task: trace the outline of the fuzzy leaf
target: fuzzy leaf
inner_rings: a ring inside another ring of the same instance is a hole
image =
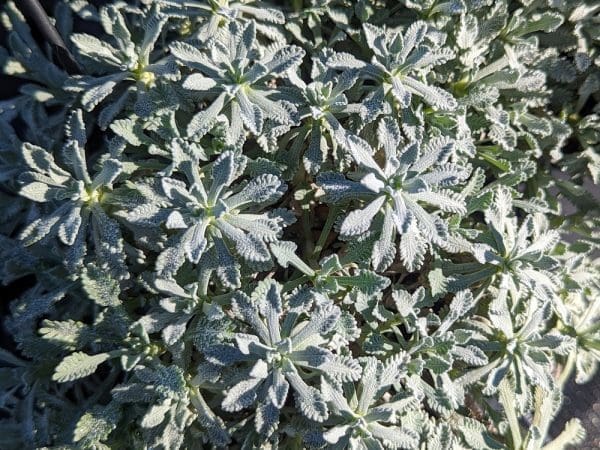
[[[91,355],[81,352],[76,352],[64,358],[61,362],[55,369],[52,379],[61,383],[71,381],[88,376],[95,372],[98,366],[102,363],[108,360],[111,356],[107,353],[103,353]]]

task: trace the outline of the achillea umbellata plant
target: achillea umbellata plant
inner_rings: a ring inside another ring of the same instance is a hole
[[[568,421],[561,434],[548,432],[561,406],[562,387],[573,377],[580,384],[592,379],[600,361],[600,280],[597,184],[600,178],[600,4],[592,0],[304,0],[270,3],[259,0],[154,0],[98,2],[58,0],[51,20],[76,61],[67,72],[29,25],[15,1],[7,1],[0,16],[8,34],[0,59],[4,73],[22,80],[16,96],[0,103],[0,277],[10,293],[3,300],[4,343],[0,353],[0,448],[147,449],[255,448],[306,449],[553,450],[578,446],[586,434],[577,418]]]

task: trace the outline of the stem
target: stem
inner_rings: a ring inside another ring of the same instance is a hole
[[[489,151],[493,153],[497,153],[502,150],[500,146],[498,145],[479,145],[475,148],[478,150],[484,151]]]
[[[380,332],[384,332],[389,330],[393,327],[403,324],[405,318],[400,316],[399,314],[398,314],[384,322],[378,327],[378,331]]]
[[[310,210],[307,206],[309,205],[303,205],[302,210],[302,226],[304,234],[305,240],[305,244],[303,250],[303,254],[305,258],[310,255],[314,252],[314,244],[312,236],[311,222],[310,217]]]
[[[505,67],[509,64],[508,57],[504,56],[499,59],[493,62],[484,68],[475,75],[472,79],[470,85],[492,74],[497,72]]]
[[[323,228],[316,245],[315,246],[312,255],[315,259],[319,257],[330,233],[336,218],[339,211],[337,207],[330,207],[329,209],[327,218]]]
[[[200,296],[204,298],[208,296],[208,288],[210,280],[210,276],[209,274],[208,276],[206,271],[202,271],[202,276],[199,280],[199,284]]]
[[[491,284],[491,279],[489,279],[479,287],[478,290],[474,291],[473,295],[474,299],[473,303],[475,307],[476,306],[481,298],[488,292],[488,289],[492,283]]]
[[[304,282],[310,280],[310,277],[306,275],[303,275],[299,277],[289,281],[284,284],[282,288],[282,292],[287,292],[292,290]]]
[[[557,383],[562,392],[564,386],[569,379],[572,373],[575,366],[577,348],[571,352],[559,377],[558,378]]]
[[[513,449],[517,450],[522,448],[522,439],[520,427],[516,413],[516,406],[514,403],[514,399],[510,383],[509,384],[505,378],[500,384],[499,394],[501,403],[503,404],[505,413],[507,418],[510,430],[513,444]]]

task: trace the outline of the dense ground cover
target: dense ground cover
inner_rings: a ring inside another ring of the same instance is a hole
[[[0,448],[137,448],[518,449],[559,449],[580,444],[586,432],[577,418],[549,437],[568,380],[584,383],[595,375],[600,357],[600,266],[597,260],[600,162],[600,3],[563,0],[350,1],[334,0],[280,2],[171,0],[95,2],[64,0],[56,2],[47,26],[9,0],[0,16],[8,37],[0,59],[5,74],[21,80],[18,94],[0,104],[0,276],[13,300],[3,302],[4,349],[0,351]]]

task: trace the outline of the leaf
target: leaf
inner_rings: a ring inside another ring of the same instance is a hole
[[[333,354],[328,350],[320,347],[309,345],[301,350],[294,350],[290,355],[290,357],[293,361],[295,366],[301,366],[311,368],[316,368],[320,369],[327,362],[333,359]]]
[[[381,272],[387,269],[392,263],[396,255],[396,246],[394,245],[395,233],[394,227],[393,212],[390,205],[386,205],[381,233],[378,240],[374,243],[371,256],[373,267],[376,271]]]
[[[441,190],[434,192],[435,191],[422,192],[411,194],[411,199],[431,204],[439,208],[444,211],[460,214],[466,214],[466,206],[459,194],[449,190]]]
[[[472,366],[483,366],[488,363],[488,357],[480,348],[473,345],[468,345],[463,347],[459,347],[457,346],[453,348],[452,353],[453,356],[463,361]]]
[[[302,414],[309,419],[318,422],[323,422],[328,418],[329,414],[325,400],[320,392],[312,386],[308,386],[296,372],[286,373],[286,377],[294,389],[296,404]]]
[[[370,170],[384,178],[384,175],[381,169],[377,163],[373,158],[373,150],[365,140],[353,134],[348,134],[343,143],[342,147],[346,146],[348,150],[357,164],[368,170]]]
[[[422,151],[422,153],[418,160],[411,165],[410,169],[420,173],[434,165],[438,165],[444,163],[453,152],[455,148],[455,141],[448,137],[438,137],[427,142]]]
[[[107,33],[114,36],[122,50],[126,49],[126,44],[132,44],[132,37],[127,26],[125,19],[121,10],[115,5],[109,5],[109,6],[100,10],[100,14],[101,22]]]
[[[200,393],[196,390],[191,397],[191,402],[198,413],[198,421],[203,427],[207,429],[209,439],[214,445],[225,447],[231,442],[231,438],[222,419],[216,415],[209,407]]]
[[[384,28],[378,27],[369,23],[363,23],[363,31],[368,48],[372,50],[377,56],[384,57],[387,52],[385,46],[385,41],[386,33]]]
[[[214,126],[217,117],[226,103],[226,93],[223,92],[212,102],[210,106],[194,115],[187,126],[187,135],[190,137],[195,136],[197,139],[203,136]]]
[[[92,209],[94,233],[93,233],[96,255],[100,263],[107,266],[112,276],[118,279],[125,279],[129,277],[129,272],[125,260],[124,244],[119,224],[105,213],[98,203],[94,203]]]
[[[189,315],[184,315],[175,322],[171,323],[164,327],[161,333],[164,343],[170,346],[174,346],[183,336],[187,330],[187,324],[189,320]]]
[[[63,216],[61,221],[58,227],[58,236],[62,242],[66,245],[73,245],[77,236],[82,221],[81,214],[81,208],[76,206],[71,208],[68,213]]]
[[[586,435],[586,431],[579,418],[574,418],[568,421],[567,421],[563,430],[554,440],[544,446],[542,450],[561,450],[572,446],[581,444],[585,439]]]
[[[356,381],[360,379],[362,373],[362,369],[358,361],[349,356],[337,356],[332,359],[330,359],[319,366],[319,369],[324,373],[336,380],[344,382]]]
[[[87,142],[87,136],[85,124],[83,118],[83,114],[81,109],[76,109],[69,116],[65,128],[65,133],[69,140],[74,142],[79,150],[84,149]],[[83,164],[81,165],[85,165],[85,155],[83,154],[79,158]]]
[[[289,45],[278,50],[268,62],[264,63],[268,70],[268,73],[274,76],[281,76],[288,70],[300,64],[306,52],[300,47],[292,45]]]
[[[231,208],[238,208],[249,203],[262,204],[266,203],[269,204],[279,199],[288,188],[279,177],[271,174],[261,174],[249,181],[239,193],[233,195],[224,201]]]
[[[165,196],[176,204],[194,203],[196,199],[190,194],[188,190],[185,182],[173,178],[167,177],[162,177],[160,180],[160,186]],[[180,220],[175,220],[176,224],[180,222]]]
[[[125,78],[126,74],[120,74],[116,75],[113,75],[97,79],[90,83],[81,98],[81,103],[84,109],[89,112],[93,110],[101,102],[112,93],[116,85]]]
[[[71,205],[66,203],[63,207],[57,209],[50,215],[36,219],[26,226],[20,233],[19,238],[22,242],[24,246],[32,245],[37,242],[46,237],[54,227],[61,219],[63,214],[66,213],[66,209]]]
[[[537,237],[531,245],[527,246],[525,250],[521,255],[533,255],[548,252],[556,246],[560,239],[560,234],[555,230],[550,230]]]
[[[469,171],[464,167],[450,163],[446,163],[421,175],[420,179],[424,181],[431,186],[442,186],[442,187],[454,185],[461,181],[466,180],[469,176]],[[461,197],[463,197],[463,193],[460,193]]]
[[[152,428],[156,427],[162,423],[165,419],[165,415],[171,408],[170,402],[166,402],[159,404],[151,405],[144,415],[140,423],[143,428]]]
[[[372,221],[375,215],[380,212],[386,199],[386,196],[379,196],[365,207],[365,208],[353,211],[348,214],[342,223],[340,230],[340,234],[347,236],[356,236],[364,233],[369,230]]]
[[[169,46],[170,51],[178,61],[189,67],[200,71],[205,75],[212,79],[216,79],[220,78],[221,72],[213,65],[208,56],[207,56],[198,49],[187,43],[178,41],[173,43]]]
[[[44,320],[41,327],[38,331],[44,339],[52,341],[69,348],[76,348],[79,343],[83,340],[86,327],[82,322],[72,320],[58,321]]]
[[[263,124],[264,119],[262,110],[255,104],[253,104],[243,90],[239,90],[236,94],[236,98],[239,108],[241,118],[245,126],[255,135],[261,135]]]
[[[249,21],[244,24],[244,27],[241,32],[232,32],[232,36],[234,36],[237,44],[235,52],[231,54],[231,57],[237,59],[242,60],[246,58],[248,54],[251,50],[255,40],[256,36],[256,26],[254,21]],[[236,24],[234,21],[230,25],[232,30]]]
[[[466,443],[469,447],[485,450],[499,450],[505,448],[505,445],[495,441],[490,433],[486,430],[485,426],[476,420],[462,416],[460,425],[458,425],[457,430],[463,438]]]
[[[132,118],[125,118],[123,119],[114,120],[110,125],[110,129],[116,134],[125,140],[126,142],[135,147],[145,144],[151,144],[152,142],[144,133],[142,126],[138,121]]]
[[[255,401],[257,397],[257,390],[259,386],[264,380],[260,378],[250,378],[241,381],[228,390],[221,404],[223,410],[230,412],[236,412],[251,406]]]
[[[19,191],[19,194],[24,197],[36,202],[47,202],[53,199],[56,194],[56,189],[52,189],[51,187],[44,183],[40,182],[33,182],[23,186]]]
[[[110,353],[103,353],[91,355],[81,352],[76,352],[64,358],[61,362],[55,369],[52,379],[61,383],[71,381],[88,376],[94,373],[99,365],[111,358]]]
[[[412,229],[401,236],[400,251],[401,259],[406,268],[411,272],[419,269],[424,261],[424,256],[427,250],[427,243],[420,234]]]
[[[40,147],[26,142],[22,146],[22,154],[25,161],[30,168],[36,172],[49,176],[56,185],[60,185],[71,179],[71,175],[56,164],[51,153]]]
[[[112,187],[113,183],[123,170],[123,164],[119,161],[113,158],[106,160],[102,163],[102,167],[100,172],[96,174],[94,178],[90,187],[92,190],[96,189],[100,187]]]
[[[360,69],[365,67],[368,64],[358,59],[350,53],[340,52],[336,52],[328,58],[327,62],[327,66],[331,68],[343,70],[352,69]]]
[[[330,304],[326,304],[311,313],[310,319],[306,325],[296,332],[291,334],[292,343],[294,348],[296,348],[302,343],[315,335],[324,335],[334,328],[341,314],[340,309],[336,306]]]
[[[226,221],[222,219],[218,219],[217,226],[234,246],[237,252],[242,258],[249,262],[253,262],[258,263],[263,262],[267,262],[271,260],[269,250],[266,243],[253,235],[244,233],[239,229],[234,227]]]
[[[104,406],[98,405],[94,405],[91,410],[82,415],[77,422],[73,434],[73,441],[80,443],[96,443],[107,439],[111,432],[116,429],[118,423],[121,417],[121,412],[118,403],[111,401],[108,405]]]
[[[260,312],[266,320],[266,324],[269,331],[270,342],[275,343],[280,342],[282,338],[280,331],[279,319],[283,311],[281,293],[281,286],[276,282],[271,279],[267,279],[259,283],[259,284],[253,293],[253,297],[260,292],[262,293],[259,305]]]
[[[297,248],[295,243],[288,241],[278,241],[270,244],[270,248],[278,263],[284,268],[291,264],[305,274],[311,277],[315,275],[314,270],[298,257],[295,252]]]
[[[383,441],[384,445],[389,448],[417,448],[419,441],[419,436],[415,431],[405,428],[400,428],[396,426],[384,426],[377,423],[370,423],[369,428],[373,436]]]
[[[410,53],[424,40],[428,30],[428,26],[426,22],[419,20],[412,23],[407,29],[404,34],[403,38],[403,42],[402,49],[398,56],[400,61],[404,62]]]
[[[229,186],[237,176],[236,155],[231,151],[226,151],[219,156],[212,166],[212,174],[211,193],[216,188],[220,189],[224,186]],[[215,195],[209,195],[209,198],[216,199]]]
[[[278,223],[277,219],[268,218],[263,215],[256,217],[256,215],[246,214],[238,214],[236,215],[232,215],[227,218],[228,223],[236,227],[248,232],[252,235],[266,242],[271,242],[275,241],[279,238],[282,228]]]
[[[188,76],[182,83],[182,87],[189,90],[204,91],[209,91],[214,88],[218,84],[211,78],[206,77],[199,73],[195,73]]]
[[[272,373],[272,383],[268,390],[267,396],[271,401],[272,405],[279,409],[283,407],[287,398],[289,388],[289,384],[285,378],[283,374],[280,369],[275,369]]]
[[[378,142],[383,148],[388,156],[394,155],[401,144],[403,140],[398,124],[392,117],[385,117],[378,123],[377,134]]]
[[[204,221],[198,222],[189,227],[184,233],[181,240],[181,245],[183,246],[183,250],[188,260],[194,264],[198,264],[208,244],[206,237],[206,232],[208,223],[205,219]]]
[[[447,287],[448,282],[446,277],[445,277],[441,268],[435,268],[428,273],[428,279],[432,296],[436,298],[443,295],[448,292]]]
[[[411,77],[406,77],[402,80],[404,85],[408,91],[423,98],[425,102],[433,106],[442,110],[452,111],[457,108],[458,104],[455,98],[448,92],[436,86],[429,86]]]
[[[430,371],[435,374],[442,374],[448,371],[452,366],[452,361],[441,356],[433,354],[428,354],[424,367]]]
[[[279,408],[271,402],[263,402],[258,405],[255,414],[255,428],[257,432],[263,436],[270,436],[276,431],[280,416]]]
[[[270,342],[270,335],[268,330],[264,323],[259,316],[257,310],[252,301],[247,295],[240,291],[236,291],[232,298],[232,306],[235,313],[238,316],[244,321],[249,324],[256,333],[261,338],[263,342]]]
[[[144,59],[148,60],[151,52],[156,42],[160,35],[164,25],[167,21],[167,17],[160,14],[155,9],[150,14],[150,16],[144,25],[144,37],[142,42],[140,45],[140,53]]]
[[[476,40],[479,33],[477,18],[475,15],[465,14],[466,15],[461,15],[460,22],[456,38],[456,41],[459,48],[467,50],[472,47],[476,44]]]
[[[346,179],[344,175],[340,173],[328,172],[322,172],[317,177],[317,182],[321,188],[325,191],[325,195],[323,197],[323,201],[330,203],[339,203],[345,201],[362,198],[360,196],[372,196],[372,191],[371,190],[359,183]]]
[[[88,34],[77,33],[71,35],[70,38],[79,53],[95,60],[96,61],[118,68],[122,62],[120,57],[118,51],[106,42]]]
[[[391,82],[392,80],[392,85],[391,92],[394,97],[398,102],[401,108],[408,108],[411,102],[412,96],[410,91],[406,89],[402,82],[396,77],[392,77]]]
[[[125,90],[115,101],[110,103],[104,107],[97,117],[98,124],[101,130],[105,130],[116,120],[114,120],[117,116],[124,108],[126,104],[129,99],[131,92],[130,90]]]
[[[216,254],[217,266],[216,271],[220,281],[226,287],[233,288],[237,288],[241,287],[241,276],[238,264],[235,261],[224,242],[222,239],[213,238],[214,250]]]
[[[547,11],[540,14],[535,14],[530,18],[526,20],[522,27],[521,26],[515,34],[518,36],[522,36],[531,33],[541,31],[548,33],[554,31],[563,23],[564,19],[560,13],[553,11]]]
[[[359,269],[351,276],[336,276],[335,278],[338,283],[345,286],[350,286],[368,295],[373,295],[378,292],[387,288],[390,284],[389,278],[381,276],[372,271],[363,269]]]

